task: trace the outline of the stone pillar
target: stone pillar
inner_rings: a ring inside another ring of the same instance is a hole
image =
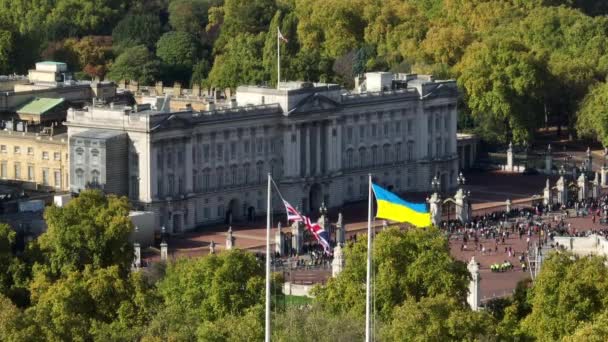
[[[586,166],[588,171],[593,171],[592,166],[592,154],[590,149],[589,146],[586,152],[586,157],[587,155],[586,162]]]
[[[333,252],[332,269],[332,277],[337,277],[339,273],[343,270],[344,266],[344,259],[342,249],[340,244],[339,244],[334,248]]]
[[[552,151],[550,143],[548,146],[547,152],[545,156],[545,172],[547,175],[551,175],[552,173]]]
[[[510,213],[512,204],[512,201],[509,199],[508,198],[505,202],[506,208],[506,212],[509,213]]]
[[[306,166],[305,175],[308,176],[311,174],[311,159],[312,161],[311,154],[311,125],[309,124],[304,127],[306,136],[305,142],[306,160]],[[308,210],[312,211],[314,209],[312,208],[308,208]]]
[[[140,268],[141,266],[141,247],[139,243],[135,242],[133,245],[134,249],[134,267],[136,268]]]
[[[214,241],[213,240],[210,242],[209,249],[209,254],[215,254],[215,247],[216,245]]]
[[[339,245],[343,245],[345,242],[345,227],[343,221],[343,217],[341,213],[339,213],[338,218],[338,220],[336,224],[336,243]]]
[[[181,96],[181,83],[179,82],[175,82],[173,86],[173,95],[174,97],[178,97]]]
[[[303,242],[303,223],[301,222],[293,222],[292,227],[291,225],[292,233],[292,248],[295,250],[296,254],[300,254],[302,252]]]
[[[163,82],[161,81],[157,81],[155,84],[155,92],[157,96],[162,96],[163,94]]]
[[[230,226],[227,234],[226,241],[226,249],[229,250],[233,249],[235,244],[235,238],[234,238],[231,226]]]
[[[511,142],[510,141],[509,146],[507,152],[507,169],[506,171],[512,172],[514,171],[513,158],[513,147]]]
[[[545,206],[548,205],[552,204],[551,194],[551,190],[550,183],[549,179],[547,179],[545,188],[543,190],[543,203]]]
[[[440,197],[438,193],[433,193],[433,194],[429,200],[430,207],[431,221],[433,225],[438,226],[440,225],[442,215],[441,212],[441,201]]]
[[[581,173],[577,181],[579,189],[578,194],[578,200],[581,201],[586,199],[588,194],[587,179],[585,173]]]
[[[469,213],[468,197],[466,192],[461,187],[456,193],[454,197],[455,202],[456,218],[464,223],[468,222],[470,220]]]
[[[600,180],[599,173],[597,172],[595,172],[595,177],[591,185],[591,197],[594,199],[598,199],[600,196]]]
[[[601,169],[601,186],[603,187],[608,185],[608,167],[604,166]]]
[[[471,279],[469,285],[469,291],[467,301],[473,311],[478,311],[480,308],[480,277],[479,266],[473,256],[468,264],[467,268],[471,275]]]
[[[567,204],[568,198],[566,183],[565,179],[564,178],[562,174],[558,180],[556,184],[557,192],[557,199],[559,204],[563,205]]]
[[[285,247],[283,242],[284,238],[284,233],[283,235],[281,223],[280,221],[278,224],[277,230],[275,234],[275,252],[279,254],[280,256],[284,256],[285,254],[284,247]]]
[[[167,261],[168,257],[168,245],[164,240],[160,245],[160,255],[161,261]]]

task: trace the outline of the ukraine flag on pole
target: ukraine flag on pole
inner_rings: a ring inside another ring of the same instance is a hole
[[[404,222],[409,223],[417,227],[424,227],[431,226],[431,216],[426,207],[426,204],[422,203],[418,204],[405,201],[393,193],[386,190],[376,184],[372,184],[372,188],[376,198],[377,208],[376,218],[382,218],[398,222]]]

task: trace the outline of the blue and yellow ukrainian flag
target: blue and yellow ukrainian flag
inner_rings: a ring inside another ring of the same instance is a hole
[[[372,188],[376,197],[377,209],[376,217],[390,220],[398,222],[404,222],[409,223],[417,227],[426,227],[431,226],[431,216],[426,208],[426,204],[416,204],[405,201],[393,193],[386,190],[376,184],[372,184]]]

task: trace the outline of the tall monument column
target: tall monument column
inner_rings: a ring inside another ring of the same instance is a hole
[[[559,171],[560,177],[556,183],[557,193],[558,194],[557,199],[559,204],[563,205],[567,204],[568,198],[566,182],[564,176],[566,172],[562,164],[562,166]]]
[[[577,181],[579,189],[578,196],[578,200],[581,201],[585,200],[587,198],[588,194],[587,178],[585,173],[581,173]]]
[[[457,182],[460,187],[456,193],[454,197],[455,202],[456,218],[462,222],[465,223],[470,220],[470,212],[469,208],[470,208],[469,202],[470,192],[465,190],[464,185],[466,180],[461,171],[457,178]]]

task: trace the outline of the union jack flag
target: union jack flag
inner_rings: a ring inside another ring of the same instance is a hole
[[[320,225],[311,221],[310,218],[301,214],[292,206],[288,202],[283,199],[284,204],[286,209],[288,221],[291,222],[303,222],[308,230],[315,238],[319,244],[323,247],[324,251],[327,255],[332,255],[331,248],[329,241],[329,236],[328,232],[323,229]]]

